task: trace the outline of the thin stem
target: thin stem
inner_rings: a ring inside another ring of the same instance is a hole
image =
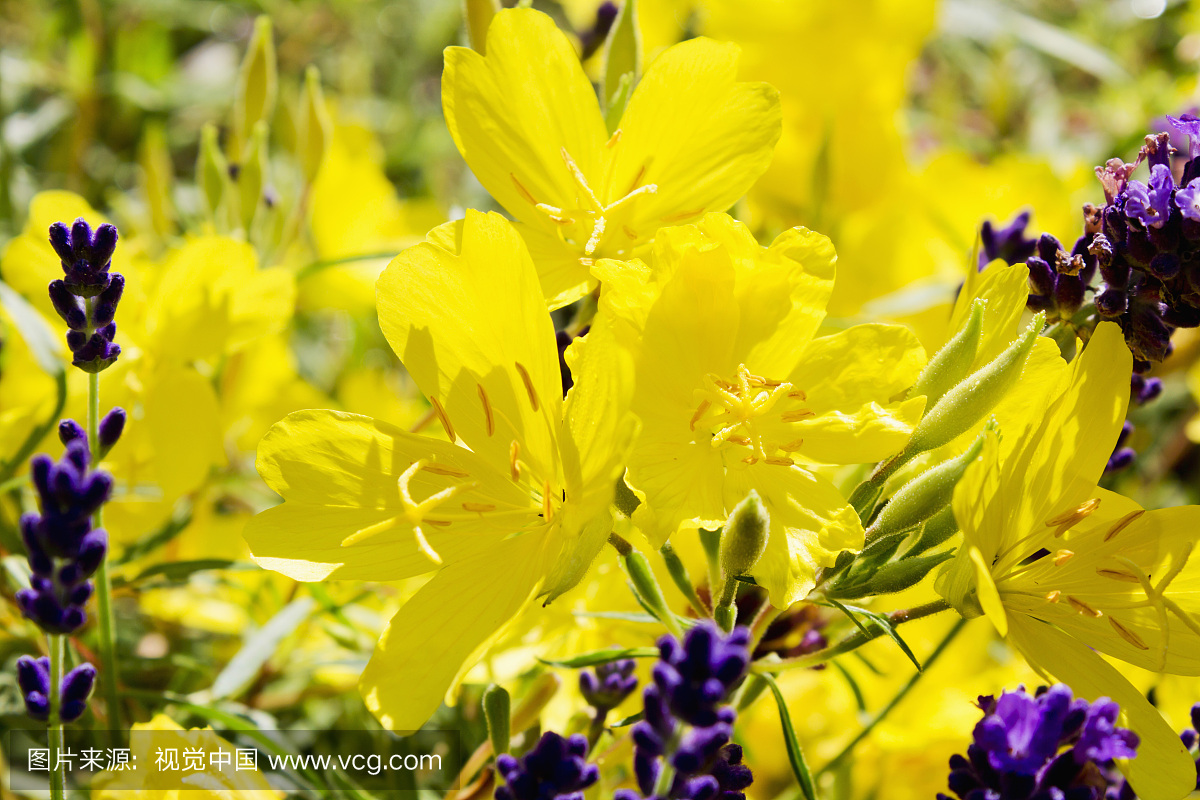
[[[814,653],[768,663],[756,663],[750,670],[756,673],[774,673],[796,668],[806,668],[818,665],[857,648],[885,634],[882,628],[877,625],[865,631],[859,630],[836,644]],[[894,626],[925,617],[948,610],[950,605],[944,600],[940,599],[911,609],[900,610],[888,614],[888,621]]]
[[[65,796],[65,777],[59,761],[59,755],[63,749],[63,728],[60,716],[61,695],[60,690],[63,672],[64,650],[64,636],[60,634],[48,634],[50,669],[49,714],[48,724],[49,744],[50,789],[52,800],[62,800]]]
[[[120,701],[117,682],[118,666],[115,642],[115,624],[112,606],[112,594],[111,581],[108,569],[108,555],[107,552],[95,575],[98,612],[98,628],[101,662],[100,675],[108,713],[108,727],[111,738],[116,739],[122,729]],[[88,410],[88,439],[90,452],[97,462],[100,450],[98,438],[99,420],[99,373],[89,373]],[[98,529],[103,527],[103,508],[98,508],[93,517],[93,527]]]
[[[966,620],[960,617],[925,662],[922,670],[915,673],[896,694],[854,738],[832,759],[817,772],[818,776],[830,771],[851,754],[855,747],[881,722],[894,710],[941,655],[964,627]]]

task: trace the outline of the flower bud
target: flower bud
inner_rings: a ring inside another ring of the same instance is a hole
[[[986,431],[994,429],[994,424],[990,421],[985,430],[964,453],[927,470],[904,484],[884,507],[871,527],[870,538],[908,530],[931,518],[949,504],[955,487],[967,467],[981,452]]]
[[[745,499],[734,508],[725,527],[720,541],[719,562],[722,577],[727,581],[737,576],[747,574],[757,563],[766,548],[769,530],[769,515],[756,491],[752,490]]]
[[[79,423],[72,419],[63,419],[58,426],[58,432],[60,440],[64,446],[69,444],[73,441],[80,441],[86,444],[87,440],[87,433]]]
[[[957,532],[959,528],[951,506],[948,505],[926,522],[919,538],[905,554],[907,558],[917,555],[942,544]]]
[[[642,605],[673,633],[679,636],[680,630],[679,625],[673,613],[668,606],[662,591],[646,558],[639,552],[632,549],[622,556],[622,561],[636,594]]]
[[[305,74],[305,87],[299,116],[298,127],[297,153],[305,180],[310,183],[314,180],[326,153],[331,135],[331,124],[321,86],[319,70],[314,66],[309,66]]]
[[[954,556],[953,552],[943,552],[930,555],[903,559],[883,564],[863,583],[848,588],[836,587],[831,596],[847,599],[896,593],[912,587],[924,579],[932,569]]]
[[[255,21],[254,31],[244,60],[240,68],[235,95],[233,133],[230,152],[231,158],[240,159],[251,132],[259,122],[270,118],[274,109],[277,84],[277,67],[272,35],[272,25],[268,16],[260,16]]]
[[[251,141],[237,178],[240,216],[244,229],[249,231],[263,197],[263,189],[266,178],[267,164],[268,127],[264,120],[255,125]]]
[[[926,408],[931,409],[946,393],[966,376],[974,360],[981,340],[983,312],[986,302],[977,298],[972,305],[969,317],[960,329],[927,363],[909,392],[909,397],[926,396]]]
[[[925,415],[914,431],[905,452],[910,456],[937,448],[951,441],[969,429],[992,410],[1017,381],[1044,324],[1044,314],[1037,314],[1027,330],[995,358],[949,390]]]
[[[96,674],[96,668],[89,663],[83,663],[66,674],[61,681],[61,690],[60,717],[63,723],[73,722],[82,716],[87,707],[87,700],[93,690]]]
[[[509,749],[511,726],[511,716],[510,695],[503,687],[496,685],[490,685],[483,695],[483,709],[490,739],[495,755],[507,753]]]
[[[201,130],[201,141],[196,169],[197,180],[210,218],[215,218],[220,207],[228,175],[228,164],[219,147],[218,140],[218,130],[214,124],[206,123]]]
[[[125,410],[120,407],[114,407],[99,421],[98,432],[99,457],[103,458],[117,442],[123,433],[127,418]]]

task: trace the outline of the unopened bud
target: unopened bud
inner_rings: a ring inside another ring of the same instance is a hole
[[[72,419],[64,419],[59,423],[58,430],[59,439],[64,446],[68,445],[73,441],[81,441],[86,447],[87,441],[87,432],[79,423]]]
[[[748,574],[760,559],[767,545],[770,518],[757,492],[752,490],[743,501],[736,506],[730,516],[722,534],[719,553],[719,562],[722,576],[727,582],[736,576]]]
[[[234,104],[234,120],[230,154],[232,159],[239,159],[251,132],[259,122],[269,119],[274,109],[277,84],[277,67],[272,35],[272,25],[268,16],[260,16],[255,21],[254,31],[244,60],[239,71]]]
[[[196,177],[210,217],[215,218],[220,207],[228,175],[228,164],[218,145],[218,130],[211,122],[203,126],[196,170]]]
[[[952,552],[945,552],[920,557],[904,559],[887,563],[878,568],[865,583],[843,593],[839,591],[835,592],[836,596],[851,599],[858,597],[881,595],[899,592],[912,587],[925,578],[931,570],[953,556]]]
[[[305,180],[310,183],[314,180],[326,153],[331,135],[331,124],[320,81],[320,71],[313,65],[306,70],[304,92],[299,116],[298,127],[297,153]]]
[[[490,739],[495,755],[507,753],[509,749],[511,726],[510,694],[502,687],[497,685],[491,685],[485,692],[483,696],[483,709]]]
[[[905,452],[910,456],[937,448],[957,438],[990,412],[1016,383],[1044,324],[1044,314],[1038,313],[1028,329],[993,360],[950,389],[925,415],[915,429]]]
[[[951,537],[958,532],[959,528],[951,506],[947,506],[927,521],[917,542],[906,552],[906,556],[914,556],[941,545]]]
[[[237,178],[241,222],[245,230],[249,231],[263,197],[263,187],[266,179],[267,165],[268,127],[266,122],[260,121],[255,126],[248,151]]]
[[[956,457],[930,468],[903,485],[881,511],[872,526],[872,537],[908,530],[931,518],[950,503],[955,486],[971,462],[977,458],[983,447],[986,432],[980,434],[966,451]],[[989,422],[988,431],[995,426]]]
[[[127,417],[125,410],[120,407],[115,407],[99,421],[97,434],[99,449],[99,458],[103,458],[117,442],[123,433]]]
[[[945,394],[966,376],[976,356],[981,339],[983,314],[986,302],[980,298],[973,302],[969,316],[963,325],[932,357],[921,372],[909,393],[908,397],[926,396],[926,409],[931,409]]]

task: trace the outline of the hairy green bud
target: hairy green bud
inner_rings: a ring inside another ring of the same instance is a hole
[[[946,444],[968,430],[993,409],[1017,381],[1044,324],[1044,314],[1039,313],[1027,330],[994,359],[954,386],[926,413],[914,431],[905,452],[908,456],[934,449]]]
[[[914,556],[938,546],[942,544],[959,531],[958,525],[951,506],[947,506],[926,522],[919,539],[907,552],[906,556]]]
[[[878,568],[867,580],[848,586],[836,586],[829,596],[836,598],[848,599],[894,593],[910,588],[924,579],[932,569],[952,557],[954,553],[947,552],[912,558],[907,558],[887,563]]]
[[[747,574],[757,563],[766,548],[769,529],[769,516],[758,493],[752,490],[733,510],[723,531],[719,548],[719,561],[722,578],[727,581],[737,576]]]
[[[483,709],[490,740],[492,744],[494,753],[498,755],[508,752],[510,743],[511,721],[510,695],[503,687],[493,684],[483,694]]]
[[[986,301],[977,298],[972,305],[970,315],[962,327],[933,356],[924,367],[907,396],[912,397],[923,395],[927,398],[926,407],[930,409],[952,388],[965,378],[976,356],[982,335],[982,322]]]

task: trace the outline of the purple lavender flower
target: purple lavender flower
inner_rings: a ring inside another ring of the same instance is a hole
[[[980,232],[979,270],[983,269],[994,260],[1001,259],[1010,264],[1020,263],[1034,254],[1038,241],[1027,237],[1026,231],[1031,218],[1031,212],[1027,210],[1020,213],[1006,226],[998,228],[989,220],[983,222]]]
[[[1161,164],[1155,164],[1151,169],[1150,185],[1134,180],[1129,181],[1126,188],[1126,198],[1124,208],[1126,215],[1136,218],[1147,228],[1161,228],[1167,222],[1170,212],[1170,202],[1174,186],[1174,181],[1169,167]]]
[[[107,549],[107,536],[104,530],[92,528],[91,516],[111,495],[112,478],[105,472],[89,470],[91,460],[86,441],[77,437],[73,425],[65,425],[67,444],[62,460],[56,463],[43,454],[31,459],[32,481],[38,496],[41,513],[28,513],[20,519],[20,528],[32,574],[30,587],[17,592],[16,599],[24,614],[49,633],[65,634],[77,630],[85,621],[84,605],[92,594],[90,578],[102,562]]]
[[[1175,204],[1185,218],[1192,221],[1200,222],[1200,178],[1191,181],[1176,192],[1174,198]]]
[[[1092,703],[1074,698],[1070,689],[1061,683],[1030,696],[1022,687],[1013,692],[1004,692],[999,699],[984,697],[979,703],[986,716],[976,725],[966,756],[956,755],[950,759],[949,789],[959,800],[1029,800],[1045,798],[1070,798],[1074,800],[1100,800],[1106,796],[1123,797],[1128,787],[1114,767],[1114,759],[1135,757],[1139,739],[1133,732],[1115,726],[1120,707],[1106,697]],[[951,800],[951,795],[939,794],[939,800]]]
[[[636,688],[639,679],[633,674],[637,663],[632,659],[624,659],[599,665],[594,672],[587,670],[581,671],[579,678],[580,691],[586,701],[602,715],[620,705]]]
[[[496,800],[584,800],[584,790],[596,783],[599,777],[598,767],[586,763],[588,744],[584,736],[577,734],[565,739],[555,732],[545,732],[533,749],[519,759],[507,754],[499,756],[496,761],[497,770],[504,779],[505,785],[498,787],[494,795]]]
[[[17,662],[18,684],[24,697],[27,713],[36,720],[45,721],[49,716],[50,672],[50,661],[48,657],[35,658],[21,655]],[[62,722],[69,723],[79,719],[86,709],[86,702],[94,687],[96,671],[91,664],[86,662],[69,671],[61,680],[59,686],[60,700],[59,715]]]
[[[1190,113],[1183,113],[1180,117],[1166,116],[1167,121],[1174,133],[1187,136],[1189,141],[1189,160],[1195,159],[1200,153],[1200,118]]]
[[[49,230],[49,240],[61,260],[65,278],[50,282],[48,290],[52,304],[68,326],[67,343],[73,354],[73,364],[86,372],[99,372],[115,362],[121,349],[113,340],[116,334],[115,311],[123,292],[124,278],[119,274],[109,272],[118,237],[116,227],[105,223],[94,230],[80,217],[69,229],[63,222],[54,223]]]
[[[750,770],[741,763],[741,749],[730,742],[737,713],[725,704],[745,675],[749,660],[750,631],[739,627],[726,636],[712,621],[701,621],[686,633],[682,643],[668,635],[659,640],[660,659],[652,670],[653,683],[644,690],[644,719],[635,725],[632,734],[635,745],[634,768],[640,793],[629,789],[617,791],[613,800],[744,800],[744,790],[752,781]],[[669,777],[666,794],[656,793],[661,778]],[[663,775],[665,769],[674,774]]]

